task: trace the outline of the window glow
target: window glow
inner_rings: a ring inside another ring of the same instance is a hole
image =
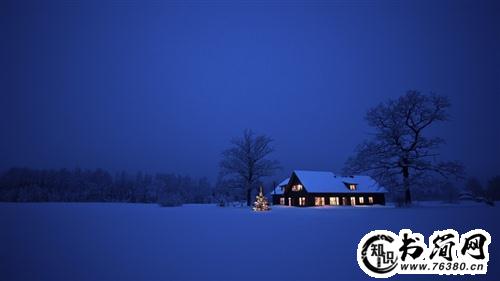
[[[306,198],[304,197],[299,197],[299,206],[305,206],[306,200]]]
[[[298,185],[293,185],[292,187],[292,191],[299,191],[303,190],[303,186],[300,184],[296,184]]]
[[[329,200],[329,204],[332,205],[339,205],[339,197],[330,197]]]
[[[368,197],[368,202],[371,204],[373,204],[373,197]]]
[[[284,205],[285,203],[285,199],[286,198],[282,197],[280,199],[280,205]]]
[[[354,197],[350,197],[351,204],[352,206],[356,205],[356,198]]]
[[[315,205],[317,206],[321,206],[325,205],[325,198],[323,197],[315,197]]]
[[[349,184],[349,189],[352,190],[356,190],[356,185],[354,184]]]
[[[364,197],[359,197],[359,202],[360,204],[364,204]]]

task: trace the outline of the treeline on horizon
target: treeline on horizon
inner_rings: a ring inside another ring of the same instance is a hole
[[[105,170],[101,169],[90,170],[77,168],[72,170],[64,169],[57,170],[51,169],[46,170],[27,168],[13,168],[0,172],[0,202],[113,202],[136,203],[157,203],[163,206],[176,206],[192,203],[216,203],[222,206],[232,202],[245,200],[242,183],[234,180],[226,180],[218,179],[215,184],[211,184],[206,177],[196,178],[170,173],[163,173],[151,174],[140,172],[133,174],[124,171],[112,174]],[[500,201],[500,175],[490,179],[485,187],[475,178],[470,178],[464,182],[463,188],[458,188],[449,182],[432,181],[414,187],[415,199],[420,200],[441,200],[447,202],[452,202],[458,200],[464,192],[475,198],[486,198],[492,201]],[[387,199],[390,201],[394,200],[390,192]],[[263,182],[258,181],[255,186],[263,186]]]
[[[116,202],[139,203],[158,203],[165,206],[175,206],[187,203],[212,203],[218,200],[216,192],[206,177],[197,179],[175,174],[163,174],[159,173],[154,175],[140,172],[132,174],[123,171],[113,175],[104,169],[88,170],[77,169],[71,170],[66,169],[54,170],[40,170],[28,168],[12,168],[0,174],[0,201],[7,202]]]

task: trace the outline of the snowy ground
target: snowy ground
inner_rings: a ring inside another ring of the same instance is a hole
[[[358,241],[367,232],[374,229],[388,229],[397,233],[401,228],[411,228],[427,237],[436,229],[453,228],[462,233],[474,228],[483,228],[491,233],[489,273],[485,276],[465,277],[423,276],[394,276],[391,280],[456,280],[500,280],[499,228],[500,201],[495,208],[482,205],[465,206],[422,204],[414,208],[400,209],[388,207],[340,207],[310,208],[276,207],[270,212],[258,213],[241,208],[221,208],[209,205],[195,205],[173,208],[162,208],[155,205],[130,204],[58,203],[11,204],[5,203],[0,204],[0,280],[180,280],[364,280],[371,279],[358,268],[355,254]]]

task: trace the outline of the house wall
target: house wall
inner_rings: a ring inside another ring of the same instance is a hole
[[[342,206],[344,205],[342,199],[345,198],[346,207],[351,205],[351,197],[355,197],[356,205],[381,205],[385,205],[385,198],[384,194],[374,193],[307,193],[303,195],[289,194],[288,196],[280,195],[272,195],[272,205],[280,205],[280,198],[285,198],[285,204],[283,205],[288,205],[289,198],[291,198],[292,206],[297,206],[304,207],[299,205],[299,197],[306,197],[306,203],[305,207],[309,206],[315,206],[315,197],[325,197],[325,205],[330,205],[329,197],[339,197],[339,205]],[[360,204],[359,197],[364,197],[364,203]],[[368,198],[373,196],[373,204],[369,203]]]
[[[339,197],[339,206],[351,206],[351,197],[354,197],[356,205],[385,205],[385,198],[384,194],[380,193],[314,193],[296,194],[290,193],[281,197],[285,197],[285,205],[289,205],[288,204],[289,197],[292,202],[291,206],[300,206],[300,207],[315,206],[315,197],[323,197],[324,199],[325,205],[330,205],[330,197]],[[299,205],[299,197],[304,197],[306,201],[304,206]],[[273,204],[280,204],[278,196],[275,201],[273,198]],[[364,197],[364,203],[360,203],[360,197]],[[373,203],[369,203],[369,197],[373,197]],[[343,198],[346,198],[344,203]]]
[[[275,205],[280,205],[280,198],[284,197],[282,196],[284,195],[279,195],[273,194],[272,197],[272,204]]]

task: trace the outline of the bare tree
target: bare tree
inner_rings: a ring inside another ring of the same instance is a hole
[[[445,177],[452,175],[459,176],[463,175],[463,168],[461,164],[455,161],[449,162],[438,161],[438,149],[445,141],[438,137],[424,137],[424,131],[435,123],[448,120],[449,116],[446,110],[451,106],[448,98],[434,94],[424,95],[417,91],[410,91],[396,100],[391,100],[369,110],[365,118],[369,125],[376,129],[373,139],[364,142],[357,147],[355,155],[347,160],[344,172],[351,173],[367,172],[382,182],[400,186],[399,179],[403,180],[402,188],[397,191],[396,198],[400,203],[411,204],[410,178],[415,182],[420,178],[435,174]]]
[[[231,141],[232,147],[222,152],[223,158],[220,163],[221,173],[224,175],[234,176],[242,182],[244,191],[246,192],[247,205],[251,206],[251,198],[252,190],[257,188],[256,183],[264,177],[273,175],[276,170],[279,169],[278,161],[266,159],[274,150],[271,144],[273,140],[269,137],[265,135],[256,135],[250,130],[246,129],[241,138],[236,138]]]

